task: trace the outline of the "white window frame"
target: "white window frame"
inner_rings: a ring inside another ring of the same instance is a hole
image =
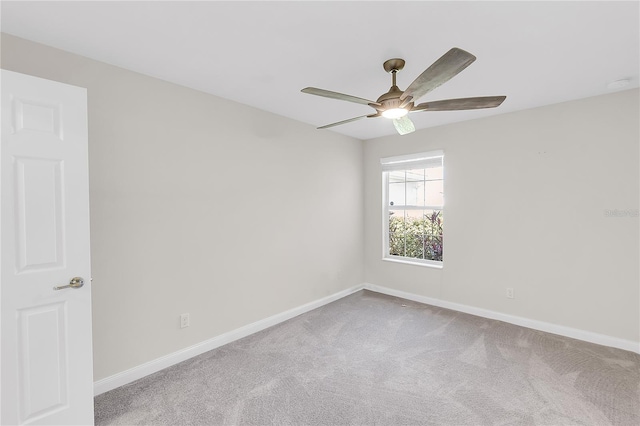
[[[383,217],[382,224],[383,243],[382,252],[382,260],[430,267],[435,268],[443,268],[444,261],[438,261],[399,256],[389,254],[389,212],[390,208],[389,201],[389,172],[396,170],[405,170],[415,168],[425,167],[431,164],[435,161],[441,161],[444,166],[444,153],[441,149],[433,151],[407,155],[383,158],[380,159],[382,176],[382,213]],[[442,206],[420,206],[419,209],[437,209],[442,211],[444,217],[444,201]],[[405,209],[411,209],[411,207],[404,206]]]

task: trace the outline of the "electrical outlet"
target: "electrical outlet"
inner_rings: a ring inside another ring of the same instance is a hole
[[[185,328],[189,326],[190,325],[190,321],[189,314],[187,313],[183,314],[181,314],[180,319],[180,328]]]
[[[506,297],[510,299],[514,299],[514,289],[512,288],[506,288]]]

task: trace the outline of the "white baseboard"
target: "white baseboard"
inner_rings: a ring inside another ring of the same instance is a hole
[[[513,324],[533,329],[589,342],[630,351],[640,354],[640,342],[636,342],[582,330],[531,319],[520,317],[484,309],[428,297],[389,288],[369,283],[365,283],[363,287],[368,290],[417,302],[440,307]]]
[[[116,374],[94,382],[94,396],[98,395],[124,385],[208,351],[255,333],[317,308],[349,295],[363,289],[362,284],[339,292],[320,299],[255,322],[183,349]]]
[[[366,283],[342,291],[239,328],[194,345],[108,377],[94,382],[94,395],[98,395],[129,383],[188,359],[270,327],[364,289],[417,302],[440,307],[513,324],[533,329],[638,353],[640,354],[640,343],[632,341],[526,318],[511,315],[410,293],[373,284]]]

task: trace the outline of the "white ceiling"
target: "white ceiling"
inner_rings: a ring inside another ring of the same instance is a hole
[[[401,57],[408,63],[398,75],[398,84],[403,90],[427,67],[453,46],[472,52],[478,59],[467,69],[419,101],[475,96],[507,95],[506,101],[496,109],[475,111],[425,112],[410,115],[418,129],[608,93],[607,83],[624,78],[632,80],[627,89],[638,86],[640,62],[639,1],[561,2],[429,2],[264,2],[153,2],[21,2],[1,1],[1,27],[4,32],[72,52],[315,125],[322,125],[374,112],[366,106],[300,93],[301,88],[312,86],[374,100],[389,89],[391,78],[381,67],[386,58]],[[392,123],[382,117],[350,123],[330,130],[363,140],[395,133]]]

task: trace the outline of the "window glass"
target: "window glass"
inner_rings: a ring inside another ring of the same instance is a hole
[[[415,162],[410,158],[402,160],[408,165],[404,168],[396,161],[392,162],[392,170],[385,170],[385,164],[383,160],[383,176],[386,187],[384,204],[385,226],[385,247],[383,251],[385,258],[391,259],[415,261],[421,263],[441,265],[443,261],[444,191],[443,157],[418,154]]]

